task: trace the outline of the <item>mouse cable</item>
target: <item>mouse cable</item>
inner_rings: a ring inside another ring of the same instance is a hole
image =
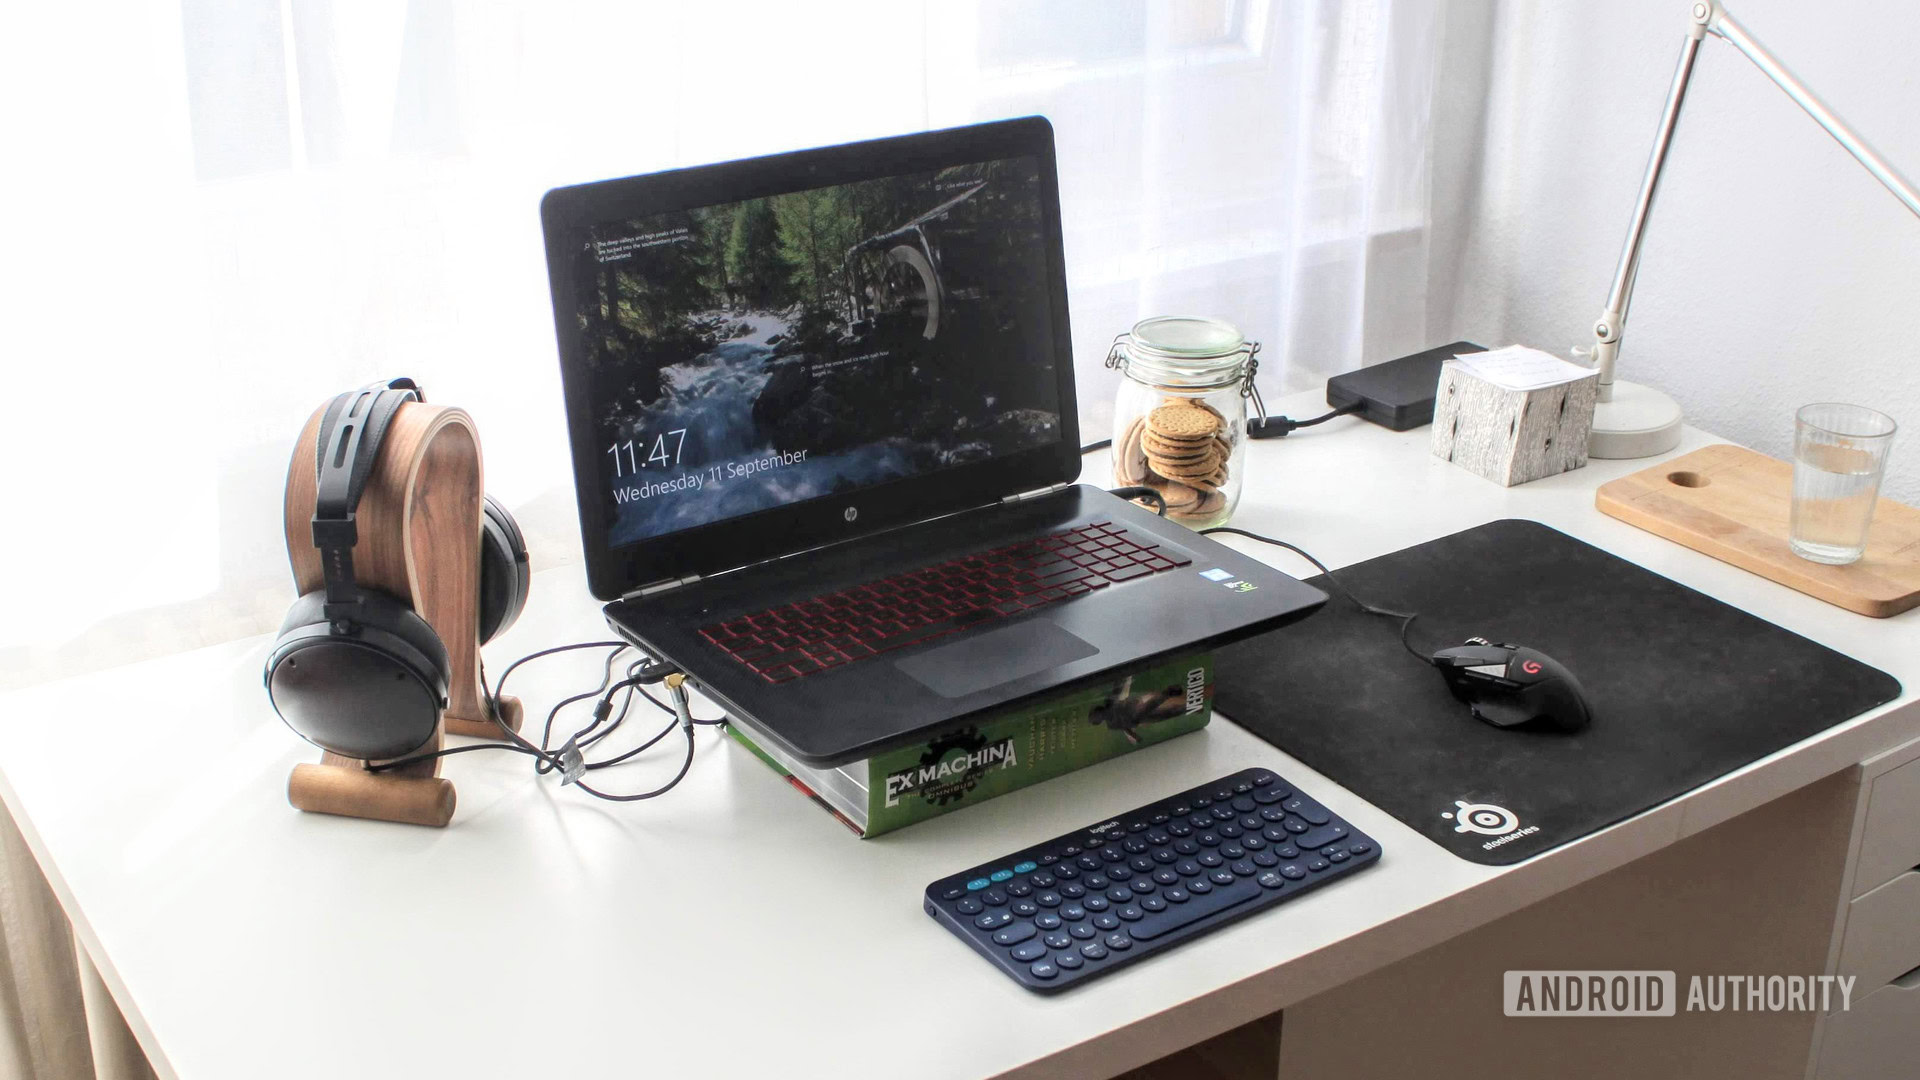
[[[1248,438],[1259,439],[1283,437],[1298,429],[1318,425],[1338,417],[1359,411],[1364,403],[1357,401],[1335,408],[1324,414],[1304,420],[1296,421],[1284,416],[1271,416],[1250,418],[1247,422]],[[1113,441],[1109,438],[1085,444],[1079,448],[1082,456],[1110,447]]]
[[[1127,486],[1108,490],[1109,494],[1132,500],[1142,498],[1150,499],[1155,505],[1157,514],[1164,518],[1167,512],[1167,503],[1164,495],[1156,489],[1148,486]]]
[[[1408,639],[1411,626],[1419,617],[1418,613],[1400,612],[1372,605],[1361,600],[1320,560],[1295,544],[1232,526],[1218,526],[1199,530],[1200,534],[1228,533],[1286,549],[1296,554],[1318,569],[1325,580],[1361,611],[1367,614],[1400,620],[1400,641],[1404,649],[1423,663],[1431,665],[1434,660],[1413,647]]]

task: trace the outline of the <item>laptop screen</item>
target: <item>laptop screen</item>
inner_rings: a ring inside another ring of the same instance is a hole
[[[582,225],[575,230],[570,285],[586,423],[592,424],[605,546],[611,549],[784,507],[1019,454],[1060,441],[1062,407],[1041,160],[1019,155]]]

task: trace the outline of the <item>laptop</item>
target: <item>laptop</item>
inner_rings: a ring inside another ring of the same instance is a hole
[[[808,764],[834,766],[917,740],[1020,701],[1177,653],[1210,649],[1304,616],[1326,600],[1322,592],[1096,487],[1075,484],[1081,464],[1052,128],[1037,116],[555,189],[543,198],[542,213],[587,576],[617,634],[679,668],[709,697]]]

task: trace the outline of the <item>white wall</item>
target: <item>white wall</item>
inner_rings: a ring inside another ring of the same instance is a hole
[[[1810,401],[1843,400],[1876,406],[1906,426],[1891,460],[1887,494],[1920,502],[1920,349],[1915,342],[1916,289],[1920,289],[1920,220],[1916,220],[1731,45],[1711,37],[1704,41],[1650,228],[1619,367],[1622,377],[1659,386],[1679,399],[1691,423],[1782,457],[1789,454],[1793,410]],[[1438,92],[1430,341],[1472,338],[1490,345],[1518,341],[1561,353],[1587,336],[1601,309],[1687,23],[1690,0],[1609,0],[1605,3],[1463,0],[1450,6]],[[1731,0],[1742,24],[1905,173],[1920,177],[1919,5],[1891,0]]]

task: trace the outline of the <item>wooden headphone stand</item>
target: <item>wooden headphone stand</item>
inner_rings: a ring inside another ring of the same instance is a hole
[[[482,470],[478,436],[468,413],[455,408],[410,401],[397,409],[357,509],[358,537],[353,554],[356,581],[404,600],[432,626],[448,650],[451,674],[447,705],[431,739],[407,756],[440,750],[446,733],[486,738],[503,735],[491,714],[479,664],[479,607]],[[380,772],[368,771],[369,762],[324,751],[319,764],[296,764],[288,781],[289,802],[299,810],[439,827],[449,823],[456,803],[453,782],[439,776],[439,758]],[[315,453],[324,404],[303,427],[289,469],[285,495],[285,535],[297,592],[303,595],[324,587],[320,553],[311,540],[317,480]],[[518,732],[523,715],[518,699],[500,699],[500,721]]]

